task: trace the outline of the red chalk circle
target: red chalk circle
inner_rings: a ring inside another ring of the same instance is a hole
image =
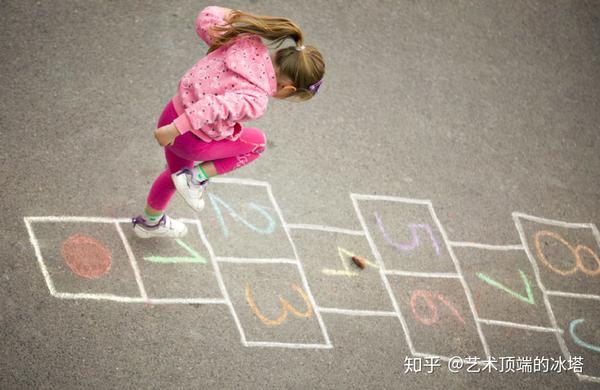
[[[111,251],[99,241],[86,235],[75,234],[66,239],[63,243],[61,253],[67,266],[77,275],[89,279],[98,279],[110,270],[112,257]]]

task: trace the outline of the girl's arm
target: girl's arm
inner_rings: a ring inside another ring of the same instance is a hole
[[[219,138],[221,134],[221,127],[229,128],[232,122],[257,119],[267,110],[268,96],[253,90],[241,90],[220,95],[205,95],[185,110],[173,123],[156,129],[154,135],[158,143],[162,146],[172,143],[178,135],[186,133],[192,129],[200,130],[211,139]]]
[[[207,94],[202,96],[185,110],[185,112],[173,121],[180,134],[184,134],[192,129],[201,130],[210,138],[215,138],[219,136],[219,128],[233,122],[258,119],[266,110],[268,102],[268,96],[257,90],[240,90],[226,92],[220,95]]]

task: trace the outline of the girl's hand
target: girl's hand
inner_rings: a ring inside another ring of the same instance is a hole
[[[159,145],[164,146],[168,145],[173,143],[174,139],[179,135],[179,132],[173,123],[156,129],[154,133],[155,138],[159,144]]]

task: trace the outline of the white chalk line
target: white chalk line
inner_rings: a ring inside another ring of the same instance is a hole
[[[197,218],[178,218],[178,222],[179,221],[186,224],[194,224],[194,225],[198,223],[199,219]]]
[[[559,328],[556,318],[548,298],[547,292],[542,283],[539,268],[531,252],[521,223],[519,218],[523,217],[526,218],[532,217],[521,213],[514,212],[512,215],[515,226],[523,244],[525,251],[534,271],[534,274],[540,290],[541,290],[544,302],[552,328]],[[564,339],[562,333],[556,332],[554,333],[563,355],[567,360],[571,358],[571,355]],[[542,223],[547,220],[542,219],[536,219]]]
[[[448,362],[450,359],[450,357],[445,356],[441,355],[433,354],[419,352],[416,352],[412,353],[412,355],[417,357],[428,358],[438,359],[442,361]]]
[[[550,296],[557,296],[573,298],[580,299],[585,299],[600,300],[600,295],[588,294],[575,293],[559,291],[550,290],[546,290],[546,294]]]
[[[136,297],[120,296],[111,294],[97,293],[74,293],[56,292],[53,296],[60,299],[79,300],[85,300],[108,301],[123,303],[133,303],[156,304],[201,304],[203,305],[228,304],[224,299],[216,298],[150,298]]]
[[[513,218],[521,218],[542,224],[550,225],[558,227],[569,228],[593,228],[593,224],[589,223],[573,223],[543,218],[530,215],[520,212],[513,212],[512,214]]]
[[[600,383],[600,377],[591,376],[583,374],[577,373],[576,375],[579,381],[586,381]]]
[[[387,317],[397,317],[397,313],[390,311],[376,311],[366,310],[346,309],[319,307],[319,311],[323,313],[333,314],[337,314],[353,316],[366,316]]]
[[[246,185],[259,186],[268,187],[271,185],[267,182],[251,179],[232,178],[222,177],[215,177],[210,179],[210,183],[233,184]]]
[[[326,326],[319,311],[318,306],[310,289],[308,283],[302,263],[300,259],[295,245],[291,237],[291,234],[288,226],[284,219],[283,214],[272,192],[271,184],[267,184],[267,193],[279,217],[293,251],[294,256],[297,261],[296,265],[300,273],[301,278],[304,290],[309,298],[311,304],[313,308],[323,336],[325,341],[325,345],[332,347]]]
[[[595,224],[589,224],[591,225],[590,227],[594,236],[595,236],[597,243],[597,244],[600,248],[600,233],[598,230],[598,229]]]
[[[218,263],[215,259],[214,251],[205,234],[200,220],[196,220],[196,225],[202,241],[209,253],[210,258],[214,268],[215,272],[216,279],[222,294],[224,298],[225,303],[228,307],[232,317],[240,335],[240,341],[244,346],[248,346],[243,328],[236,313],[223,280],[220,268]]]
[[[431,205],[431,200],[426,200],[407,198],[391,196],[373,195],[350,193],[351,198],[359,200],[365,200],[388,201],[405,203],[423,205]]]
[[[303,349],[329,349],[333,348],[331,344],[311,344],[295,343],[273,342],[266,342],[250,341],[245,345],[248,347],[273,347],[280,348]]]
[[[462,277],[456,273],[441,273],[419,272],[406,271],[394,270],[386,270],[383,272],[387,275],[394,275],[405,276],[416,277],[439,278],[452,278],[459,279]]]
[[[227,305],[227,301],[222,298],[148,298],[147,302],[151,304],[198,304],[205,305],[220,304]]]
[[[511,322],[479,318],[477,321],[488,325],[507,327],[530,330],[540,332],[556,332],[563,333],[563,330],[559,328],[555,328],[532,325]]]
[[[322,231],[352,235],[364,236],[366,232],[359,230],[354,230],[321,225],[301,224],[295,224],[287,223],[287,227],[291,229],[296,229],[313,230]]]
[[[413,355],[417,357],[428,358],[438,359],[442,361],[448,362],[450,361],[450,357],[441,355],[432,354],[417,352],[416,351]],[[480,358],[472,362],[473,365],[486,366],[487,362]],[[463,361],[466,367],[467,364],[472,364],[464,362],[466,356],[454,355],[460,357]],[[487,358],[490,360],[491,356]]]
[[[359,195],[350,193],[350,197],[356,214],[363,229],[372,252],[378,264],[379,273],[384,286],[387,292],[404,332],[406,342],[412,354],[414,355],[415,351],[410,335],[407,324],[400,310],[392,290],[388,279],[385,273],[385,266],[381,255],[369,231],[366,223],[358,205],[358,199],[366,199]]]
[[[481,249],[490,250],[504,251],[519,250],[524,251],[524,245],[495,245],[478,243],[470,242],[452,241],[448,241],[448,245],[455,247],[465,247]]]
[[[469,305],[471,310],[474,322],[487,358],[489,359],[491,355],[488,344],[480,324],[476,319],[479,318],[471,293],[470,289],[465,279],[458,261],[453,251],[452,247],[448,244],[449,240],[446,232],[444,228],[436,214],[431,202],[427,205],[431,215],[439,230],[446,245],[447,249],[454,264],[457,272],[460,276],[460,281],[462,285]]]
[[[298,260],[294,259],[280,258],[248,258],[228,257],[224,257],[216,256],[215,261],[222,263],[227,263],[250,264],[297,264]]]
[[[126,252],[129,258],[131,266],[133,270],[137,286],[138,286],[141,296],[144,300],[148,298],[141,276],[138,265],[132,250],[122,229],[118,221],[115,226],[126,250]]]
[[[27,230],[29,234],[30,242],[34,248],[35,254],[40,268],[46,282],[48,288],[51,295],[55,296],[57,293],[51,278],[43,260],[40,247],[36,237],[30,223],[30,219],[26,217],[24,220]]]
[[[81,222],[104,223],[122,223],[131,222],[131,219],[127,218],[115,218],[95,217],[73,216],[31,216],[29,217],[24,217],[25,221],[34,222]]]
[[[69,299],[76,300],[74,299],[91,300],[101,300],[117,302],[126,303],[147,303],[147,299],[140,297],[135,297],[119,296],[111,294],[95,293],[72,293],[56,292],[53,296],[57,298],[65,299]]]

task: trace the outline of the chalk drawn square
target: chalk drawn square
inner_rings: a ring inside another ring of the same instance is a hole
[[[157,238],[141,239],[136,236],[128,223],[122,223],[122,227],[126,238],[136,259],[142,281],[149,299],[176,299],[183,300],[211,298],[222,298],[209,252],[202,241],[197,224],[187,222],[188,234],[184,237],[179,239],[167,238]]]
[[[319,314],[315,310],[314,305],[309,296],[310,292],[305,288],[297,265],[280,263],[259,264],[219,263],[224,283],[240,324],[243,341],[250,344],[261,343],[273,345],[278,343],[298,345],[309,345],[326,346],[328,342],[324,327],[321,327]]]
[[[305,273],[316,300],[321,307],[354,310],[393,311],[394,309],[389,296],[381,278],[375,259],[372,255],[368,242],[364,235],[360,236],[328,231],[303,229],[291,229],[291,235],[296,247],[299,258],[304,266]],[[368,261],[365,269],[361,270],[351,260],[351,255],[357,255]]]
[[[40,221],[33,217],[27,222],[31,228],[30,232],[39,249],[38,259],[43,269],[47,270],[47,283],[51,293],[57,297],[102,299],[104,297],[140,298],[140,291],[136,282],[134,270],[116,226],[116,220],[107,219],[102,222],[96,222],[85,217],[70,217],[66,221],[54,220],[44,221],[42,216]]]
[[[289,239],[283,226],[283,222],[267,185],[251,185],[217,181],[210,184],[206,197],[206,207],[199,216],[204,232],[214,251],[215,257],[256,258],[279,258],[296,259]]]
[[[431,204],[427,201],[417,201],[413,203],[395,198],[388,198],[376,199],[376,197],[363,198],[359,195],[353,195],[363,222],[374,244],[374,251],[379,254],[386,270],[391,270],[415,272],[457,272],[433,211]]]
[[[449,357],[456,355],[485,357],[485,352],[472,311],[470,307],[460,280],[445,278],[429,278],[398,275],[388,275],[389,282],[400,311],[404,318],[408,329],[408,333],[416,352]]]
[[[523,242],[526,247],[531,260],[535,263],[539,271],[540,280],[544,288],[549,291],[558,291],[590,295],[594,295],[600,298],[600,238],[597,228],[591,224],[577,224],[543,219],[522,214],[515,214],[515,221]]]
[[[600,300],[596,299],[567,297],[550,295],[549,300],[557,325],[563,332],[557,334],[559,340],[559,344],[563,344],[566,350],[565,357],[572,356],[579,356],[583,357],[583,369],[581,374],[595,378],[595,381],[600,381]]]
[[[484,334],[490,350],[490,354],[497,359],[501,357],[517,357],[521,356],[532,357],[549,357],[557,358],[563,355],[558,345],[555,332],[542,332],[534,330],[503,326],[485,324],[481,324],[482,330]],[[544,377],[550,373],[543,373]]]
[[[454,247],[453,251],[460,264],[463,275],[470,290],[479,318],[483,319],[510,322],[535,326],[552,327],[544,303],[543,294],[537,283],[534,272],[525,250],[494,250],[470,247]]]

